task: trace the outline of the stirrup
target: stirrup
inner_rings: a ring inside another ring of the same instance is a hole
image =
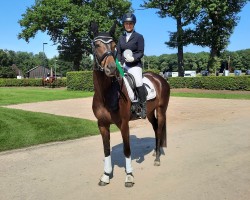
[[[140,115],[142,119],[146,119],[147,115],[146,106],[146,102],[142,102],[144,103],[141,103],[141,111]]]

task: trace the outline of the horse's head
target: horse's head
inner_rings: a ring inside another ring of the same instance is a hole
[[[90,27],[92,32],[93,32],[94,38],[92,44],[93,54],[95,62],[95,65],[99,70],[104,71],[107,76],[111,77],[115,75],[116,74],[115,49],[116,44],[113,40],[114,32],[115,34],[116,23],[112,26],[109,32],[99,32],[98,30],[98,26],[97,24],[93,22]]]

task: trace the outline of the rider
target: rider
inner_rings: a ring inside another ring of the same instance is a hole
[[[48,81],[50,78],[50,73],[47,73],[46,81]]]
[[[142,62],[141,60],[144,55],[144,39],[142,35],[138,33],[134,30],[134,27],[136,23],[136,17],[133,13],[128,13],[123,16],[122,21],[125,31],[119,38],[117,45],[117,57],[120,62],[124,68],[126,72],[132,74],[135,80],[136,88],[138,93],[139,101],[141,108],[142,108],[141,113],[141,118],[145,119],[146,117],[146,90],[144,86],[143,87],[142,74]],[[132,51],[132,55],[129,54],[123,55],[125,50],[129,50],[128,49]]]

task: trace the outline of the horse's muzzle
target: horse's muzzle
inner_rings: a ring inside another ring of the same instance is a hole
[[[116,72],[116,63],[114,62],[110,62],[105,68],[104,70],[106,75],[110,77],[115,76]]]

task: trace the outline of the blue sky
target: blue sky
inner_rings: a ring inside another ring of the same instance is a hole
[[[21,28],[18,22],[22,17],[21,15],[25,12],[27,8],[34,4],[35,0],[0,0],[0,25],[1,29],[0,34],[0,49],[4,49],[16,51],[33,52],[31,53],[37,54],[43,51],[43,42],[49,43],[44,46],[44,50],[48,58],[58,55],[55,44],[54,46],[49,37],[44,33],[39,32],[34,39],[30,39],[30,43],[26,43],[22,38],[21,40],[17,39],[17,35],[21,32]],[[169,39],[168,32],[171,31],[176,31],[176,26],[175,21],[170,18],[159,18],[157,14],[155,14],[156,10],[151,9],[149,10],[135,10],[135,14],[137,18],[137,23],[135,27],[136,31],[142,34],[145,40],[145,55],[149,56],[154,55],[158,56],[164,54],[177,53],[177,50],[169,48],[163,43]],[[248,3],[239,14],[241,18],[230,39],[230,44],[226,50],[233,51],[250,48],[250,24],[248,20],[250,20],[250,3]],[[198,46],[188,45],[190,46],[184,47],[184,52],[194,52],[209,51],[209,48],[202,48]],[[144,1],[141,0],[132,0],[132,5],[134,9],[138,9],[140,4]]]

